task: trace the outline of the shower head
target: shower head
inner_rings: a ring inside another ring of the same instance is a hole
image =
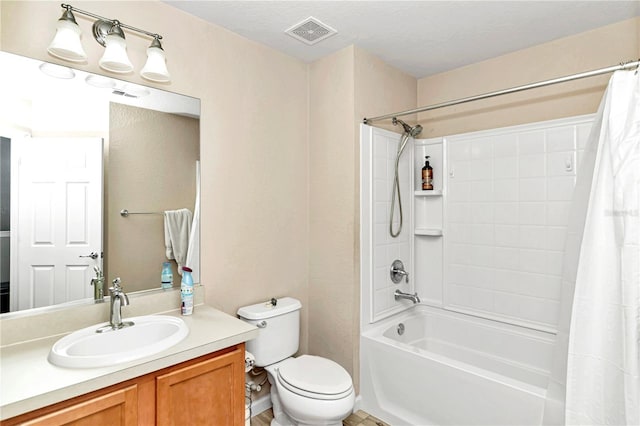
[[[422,126],[418,124],[417,126],[412,127],[403,121],[394,117],[391,122],[395,125],[401,124],[404,130],[404,132],[414,138],[420,134],[422,130]]]

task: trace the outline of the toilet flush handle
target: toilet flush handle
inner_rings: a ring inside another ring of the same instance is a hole
[[[259,328],[266,328],[267,326],[267,322],[264,320],[263,320],[259,322],[255,325]]]

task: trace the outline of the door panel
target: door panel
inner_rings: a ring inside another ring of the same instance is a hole
[[[11,280],[11,292],[16,292],[17,306],[12,306],[11,311],[62,303],[93,296],[90,281],[93,276],[92,266],[101,266],[101,259],[94,260],[84,256],[92,252],[102,253],[102,140],[98,138],[26,138],[15,142],[19,157],[18,164],[18,192],[17,199],[18,211],[16,228],[18,237],[17,269]]]

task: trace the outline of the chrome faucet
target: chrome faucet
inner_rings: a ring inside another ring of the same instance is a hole
[[[394,294],[394,298],[397,302],[400,299],[405,299],[410,300],[415,304],[420,303],[420,300],[418,296],[417,292],[413,294],[407,293],[405,293],[399,290],[395,290]]]
[[[106,331],[115,330],[134,325],[134,323],[130,321],[122,321],[121,307],[129,305],[129,300],[127,295],[125,294],[120,285],[121,279],[118,277],[112,281],[113,286],[109,288],[110,296],[110,319],[109,324],[96,330],[96,332],[101,333]]]
[[[100,266],[94,266],[94,270],[96,275],[95,278],[92,278],[90,283],[94,288],[94,303],[104,303],[104,277],[103,273],[99,267]]]

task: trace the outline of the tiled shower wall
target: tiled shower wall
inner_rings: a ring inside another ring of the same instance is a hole
[[[445,138],[448,149],[448,192],[445,196],[445,264],[444,305],[449,308],[545,330],[552,331],[556,328],[562,269],[564,240],[570,204],[580,157],[590,131],[592,117],[588,116]]]
[[[370,241],[371,292],[366,303],[370,303],[368,321],[373,322],[406,308],[408,304],[394,301],[393,292],[397,289],[406,292],[413,291],[413,278],[411,238],[413,233],[411,180],[412,176],[412,141],[408,142],[400,159],[399,170],[400,191],[403,207],[404,222],[400,235],[395,238],[390,237],[389,226],[392,187],[394,179],[395,161],[400,135],[389,131],[363,126],[370,138],[361,145],[363,162],[362,167],[363,216],[363,240]],[[403,281],[397,285],[392,282],[389,274],[391,263],[397,259],[401,260],[409,274],[409,283]],[[399,227],[399,217],[397,199],[394,220],[394,231]]]

